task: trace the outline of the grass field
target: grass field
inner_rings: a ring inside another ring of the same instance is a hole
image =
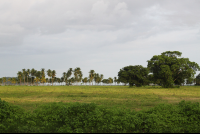
[[[127,86],[0,86],[0,96],[1,100],[4,100],[10,103],[10,104],[17,105],[27,110],[33,111],[35,109],[40,105],[55,102],[62,102],[66,103],[71,102],[90,103],[92,102],[98,104],[96,105],[101,105],[105,106],[109,109],[116,108],[120,108],[135,110],[135,111],[146,110],[150,108],[155,106],[160,103],[168,103],[176,105],[183,100],[194,102],[200,102],[200,86],[183,86],[179,88],[169,88],[165,89],[160,87],[145,87],[135,88],[137,87],[130,88]]]

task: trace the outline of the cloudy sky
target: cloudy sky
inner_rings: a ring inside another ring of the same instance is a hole
[[[89,72],[92,68],[97,73],[103,74],[105,78],[117,76],[119,70],[125,66],[134,65],[138,65],[147,66],[147,60],[150,60],[154,55],[158,55],[166,51],[178,51],[182,52],[182,57],[188,58],[200,65],[200,0],[0,0],[0,58],[1,62],[0,71],[0,77],[17,77],[17,72],[25,68],[41,70],[41,68],[56,70],[57,77],[61,77],[63,72],[67,71],[70,68],[80,67],[83,73],[83,77],[88,77]]]

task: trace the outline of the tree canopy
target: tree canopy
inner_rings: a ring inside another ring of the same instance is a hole
[[[151,59],[147,61],[148,63],[148,67],[151,73],[153,73],[153,77],[154,81],[160,81],[160,84],[164,87],[173,87],[174,84],[180,85],[186,81],[184,80],[190,80],[193,78],[194,78],[195,71],[200,70],[200,68],[198,64],[194,62],[189,61],[189,59],[187,58],[177,58],[179,57],[183,54],[182,53],[178,51],[168,51],[161,53],[161,55],[154,55]]]
[[[121,69],[120,70],[118,73],[118,81],[122,82],[123,83],[129,83],[129,85],[130,87],[134,85],[134,84],[139,87],[140,86],[147,84],[148,79],[147,79],[149,71],[148,70],[148,69],[140,65],[133,66],[129,65],[131,66],[127,66]]]

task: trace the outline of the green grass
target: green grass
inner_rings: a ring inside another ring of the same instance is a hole
[[[177,105],[180,101],[184,100],[194,102],[200,102],[200,86],[183,86],[179,88],[167,88],[167,89],[159,87],[153,87],[149,86],[136,88],[138,87],[129,88],[128,86],[0,86],[0,98],[14,105],[18,105],[26,110],[32,111],[42,104],[46,104],[54,102],[60,102],[67,103],[71,102],[88,103],[95,103],[98,105],[102,105],[110,109],[114,108],[125,109],[129,109],[137,111],[143,110],[147,110],[161,103]]]

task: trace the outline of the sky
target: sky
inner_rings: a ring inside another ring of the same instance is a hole
[[[133,65],[141,65],[146,68],[149,60],[155,55],[159,55],[163,52],[168,51],[178,51],[182,52],[182,57],[187,58],[191,61],[200,65],[200,4],[200,0],[8,0],[0,0],[0,59],[1,63],[0,68],[0,77],[16,77],[19,70],[26,69],[32,69],[41,70],[41,68],[56,70],[56,77],[61,77],[63,72],[67,72],[68,68],[73,68],[80,67],[84,77],[89,77],[89,70],[94,70],[96,73],[103,74],[105,78],[112,77],[117,77],[119,70],[126,66]],[[200,73],[199,70],[196,75]]]

